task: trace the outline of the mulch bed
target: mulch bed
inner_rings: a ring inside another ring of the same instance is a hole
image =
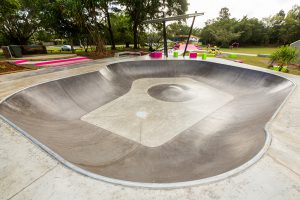
[[[122,51],[112,50],[108,50],[100,53],[92,52],[87,52],[75,53],[79,56],[84,56],[89,58],[92,59],[96,60],[97,59],[101,59],[105,58],[114,57],[115,53],[118,52],[122,52]],[[127,51],[142,52],[142,55],[145,55],[149,52],[145,49],[135,49],[135,50],[131,48],[127,48],[129,49],[124,49],[123,51]]]
[[[101,59],[105,58],[114,57],[114,52],[112,51],[105,51],[100,53],[92,52],[87,52],[77,53],[78,56],[83,56],[87,57],[91,59]]]
[[[20,66],[18,66],[12,63],[6,62],[0,62],[0,75],[3,74],[14,73],[12,72],[23,71],[28,70],[30,69]]]

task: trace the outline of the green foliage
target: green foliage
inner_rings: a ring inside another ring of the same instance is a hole
[[[291,43],[295,41],[300,39],[300,6],[294,6],[288,13],[286,16],[285,21],[285,25],[284,25],[288,31],[284,31],[282,35],[285,39],[284,39],[287,43]]]
[[[114,13],[116,14],[111,14],[111,20],[112,28],[114,32],[115,42],[117,44],[128,44],[133,43],[133,38],[131,25],[129,17],[123,13]]]
[[[32,39],[37,42],[50,42],[54,39],[56,38],[53,37],[53,33],[52,33],[48,31],[42,30],[38,30],[40,31],[35,32],[33,35]]]
[[[2,35],[7,43],[14,44],[27,44],[31,36],[37,31],[40,26],[41,16],[40,17],[41,11],[40,6],[45,0],[30,0],[32,1],[24,0],[2,0],[0,10],[0,31]]]
[[[86,50],[90,40],[96,47],[96,51],[100,53],[100,52],[104,51],[104,42],[105,23],[104,12],[102,6],[102,2],[94,0],[54,0],[43,5],[43,16],[42,21],[45,28],[55,32],[60,38],[66,38],[73,47],[74,42],[80,40],[82,45]]]
[[[162,28],[161,24],[148,25],[143,23],[144,20],[163,17],[165,11],[165,17],[170,16],[183,14],[187,11],[188,5],[187,0],[75,0],[1,0],[0,7],[0,44],[24,44],[32,42],[49,41],[56,38],[65,39],[71,44],[75,43],[80,44],[85,48],[92,44],[97,46],[98,50],[104,49],[104,43],[111,44],[113,49],[114,44],[134,43],[134,47],[137,48],[139,44],[154,42],[159,39],[162,34]],[[195,28],[192,34],[198,36],[205,44],[209,44],[227,47],[234,42],[239,42],[241,46],[249,45],[288,44],[300,39],[300,6],[296,5],[286,13],[282,10],[273,16],[261,20],[245,16],[239,20],[231,17],[230,12],[228,8],[222,8],[217,18],[207,21],[206,25],[203,29]],[[169,39],[174,38],[175,35],[189,34],[189,26],[184,21],[171,24],[167,27],[167,34]],[[151,30],[151,33],[146,33],[146,29]]]
[[[15,10],[20,9],[21,5],[19,1],[20,0],[3,0],[1,1],[0,14],[0,18],[1,20],[5,20],[5,17],[9,16],[10,12],[15,12]]]
[[[228,58],[233,59],[237,59],[237,55],[235,54],[230,54],[229,53]]]
[[[270,68],[275,71],[279,71],[283,72],[288,73],[289,71],[287,67],[274,66]]]
[[[297,56],[297,50],[295,48],[287,46],[282,46],[275,52],[271,54],[270,58],[272,63],[276,62],[279,66],[279,70],[280,72],[283,68],[283,66],[287,66],[296,60]]]
[[[249,18],[246,16],[239,20],[230,17],[230,11],[226,8],[222,8],[219,14],[218,18],[212,20],[208,20],[201,34],[201,37],[204,43],[209,44],[207,43],[219,45],[223,47],[227,47],[231,43],[238,41],[242,46],[249,45],[260,45],[273,44],[277,45],[282,44],[289,44],[299,39],[300,37],[300,6],[295,5],[286,15],[283,10],[271,17],[260,20],[253,18]]]
[[[236,19],[232,18],[230,18],[230,14],[228,8],[222,8],[219,16],[217,19],[209,20],[206,24],[202,31],[201,36],[203,40],[206,44],[214,44],[223,47],[229,47],[230,43],[233,41],[238,40],[238,38],[240,38],[242,32],[236,30],[235,28],[237,24],[238,23]]]
[[[241,34],[238,40],[242,45],[257,45],[266,44],[268,41],[268,36],[266,27],[265,27],[263,22],[255,18],[250,18],[250,19],[246,16],[245,15],[236,25],[236,26],[235,30],[241,33]]]
[[[176,22],[167,26],[167,34],[168,38],[172,39],[173,38],[177,35],[186,35],[188,34],[190,30],[190,26],[189,26],[184,22]],[[201,36],[201,29],[199,28],[195,28],[194,26],[192,33],[192,35],[199,37]]]
[[[167,30],[167,34],[168,38],[173,38],[178,35],[187,35],[189,32],[190,28],[187,24],[180,22],[178,23],[173,23],[169,25],[168,24]]]
[[[145,24],[141,23],[144,21],[151,18],[158,17],[163,17],[163,13],[162,10],[166,9],[166,15],[176,15],[185,13],[187,10],[187,0],[146,0],[142,1],[138,0],[121,0],[119,1],[121,5],[125,6],[125,12],[129,17],[132,24],[133,40],[135,49],[138,48],[138,42],[139,38],[138,34],[138,30],[143,31]]]

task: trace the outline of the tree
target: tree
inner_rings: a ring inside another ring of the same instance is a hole
[[[41,10],[39,6],[42,4],[43,0],[33,0],[29,1],[25,0],[2,0],[0,10],[0,31],[2,35],[6,39],[8,43],[13,44],[27,44],[31,36],[37,31],[40,26],[40,18]]]
[[[113,11],[118,11],[119,13],[120,9],[117,7],[119,6],[118,1],[114,0],[100,0],[100,5],[103,10],[104,14],[105,12],[106,23],[107,21],[107,26],[109,34],[110,40],[112,47],[113,50],[116,49],[115,44],[114,33],[112,27],[111,21],[111,17],[110,10]]]
[[[291,43],[295,41],[300,39],[300,6],[295,5],[287,14],[285,20],[285,28],[289,31],[285,31],[282,35],[283,36],[286,43]]]
[[[74,17],[73,13],[77,13],[75,14],[81,13],[76,9],[78,8],[79,10],[79,5],[78,7],[79,2],[78,1],[66,0],[67,1],[59,0],[52,0],[54,1],[49,1],[43,5],[42,6],[44,11],[43,13],[42,20],[42,24],[43,26],[46,30],[55,32],[58,37],[67,39],[70,43],[71,44],[72,52],[74,53],[75,51],[73,47],[74,41],[79,37],[81,30],[82,26],[81,28],[80,24],[82,20],[79,20]]]
[[[217,18],[219,21],[224,20],[230,20],[230,17],[231,15],[228,8],[224,7],[223,9],[222,7],[219,13],[219,17]]]
[[[177,35],[187,35],[189,32],[190,28],[186,23],[178,22],[180,23],[177,22],[173,23],[167,26],[167,32],[168,38],[173,38]]]
[[[239,40],[239,43],[243,45],[255,45],[266,44],[268,41],[268,30],[265,26],[263,22],[255,18],[250,18],[250,19],[246,16],[245,15],[236,25],[236,31],[241,33]]]
[[[126,14],[130,17],[130,20],[132,24],[133,38],[134,45],[134,49],[137,49],[138,47],[138,29],[140,25],[141,27],[142,22],[147,19],[147,15],[148,13],[147,11],[151,9],[151,5],[152,1],[150,0],[143,1],[137,0],[120,0],[121,3],[124,7],[125,5],[125,10]]]
[[[297,52],[296,48],[287,46],[283,46],[278,49],[278,50],[271,54],[271,63],[273,64],[275,61],[279,66],[279,71],[281,71],[285,65],[287,66],[296,60],[297,56]]]
[[[133,42],[133,37],[131,25],[130,20],[130,18],[122,12],[121,11],[118,15],[117,13],[111,14],[111,23],[113,28],[115,41],[116,44],[127,44],[127,47],[129,47],[129,44]]]
[[[219,45],[223,47],[228,47],[230,44],[230,42],[238,40],[240,38],[241,32],[236,30],[237,23],[236,19],[232,18],[230,18],[230,14],[228,8],[222,8],[217,19],[209,20],[206,24],[202,31],[201,36],[205,43],[215,44]]]
[[[271,26],[269,30],[270,42],[270,43],[275,44],[281,44],[285,42],[282,39],[282,34],[285,34],[286,30],[284,26],[285,12],[282,10],[275,15],[270,18],[270,22]]]
[[[134,44],[134,48],[137,49],[138,47],[138,29],[143,30],[143,24],[141,23],[147,19],[155,17],[162,17],[162,8],[166,6],[167,10],[166,14],[169,15],[173,15],[182,14],[186,12],[187,8],[187,0],[143,0],[145,1],[137,0],[120,0],[121,5],[125,6],[125,11],[126,13],[130,18],[132,25],[133,36]]]
[[[55,31],[55,33],[61,37],[68,39],[71,43],[73,53],[74,52],[73,47],[74,41],[77,40],[84,41],[83,38],[81,37],[88,37],[85,41],[89,41],[90,38],[96,46],[96,51],[98,54],[102,53],[105,49],[104,32],[105,28],[105,24],[103,15],[103,11],[99,0],[53,0],[44,5],[43,25],[48,29]]]

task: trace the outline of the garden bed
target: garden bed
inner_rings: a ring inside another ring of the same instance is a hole
[[[30,70],[30,69],[20,66],[18,66],[14,64],[7,62],[0,62],[0,75],[5,74],[7,74],[21,71],[25,71]]]
[[[114,52],[112,51],[105,51],[103,52],[99,53],[101,54],[94,52],[81,52],[76,54],[79,56],[83,56],[87,57],[91,59],[101,59],[105,58],[114,57]]]

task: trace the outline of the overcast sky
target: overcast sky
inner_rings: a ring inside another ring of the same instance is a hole
[[[261,19],[277,13],[282,9],[286,12],[292,8],[296,4],[300,5],[300,0],[205,0],[207,1],[199,0],[188,0],[189,5],[189,9],[187,13],[193,13],[196,11],[205,13],[205,15],[200,17],[196,18],[195,25],[197,27],[203,27],[205,22],[209,19],[212,19],[217,17],[221,8],[225,7],[229,8],[230,14],[231,12],[231,17],[235,17],[235,18],[239,19],[246,15],[250,17],[255,17]],[[191,24],[191,20],[189,20],[187,24]]]

